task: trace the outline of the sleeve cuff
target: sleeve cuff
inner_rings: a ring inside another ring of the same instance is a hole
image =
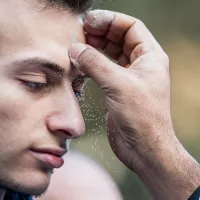
[[[198,187],[198,188],[191,196],[188,200],[200,200],[200,187]]]

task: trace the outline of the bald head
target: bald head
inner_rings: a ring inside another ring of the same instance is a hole
[[[121,195],[116,185],[108,173],[104,169],[99,166],[93,161],[87,157],[79,153],[75,152],[69,152],[65,158],[65,162],[64,166],[60,169],[55,171],[52,177],[50,185],[46,194],[39,199],[42,200],[62,200],[66,199],[75,200],[103,200],[101,199],[108,200],[122,200]]]

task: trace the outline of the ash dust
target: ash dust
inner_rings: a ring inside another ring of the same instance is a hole
[[[121,180],[126,170],[124,166],[117,158],[111,149],[107,138],[106,123],[106,114],[104,106],[104,96],[100,88],[90,78],[84,86],[84,90],[83,95],[79,100],[80,106],[86,126],[85,135],[79,139],[73,140],[71,144],[71,148],[79,151],[90,157],[106,169],[112,176],[116,180]]]

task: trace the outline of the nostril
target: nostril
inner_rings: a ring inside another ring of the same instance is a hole
[[[68,139],[71,139],[73,136],[71,133],[65,130],[57,130],[56,133],[57,135],[62,136]]]

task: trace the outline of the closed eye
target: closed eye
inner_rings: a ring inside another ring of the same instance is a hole
[[[28,77],[30,76],[24,77],[23,76],[18,79],[30,92],[36,93],[39,92],[48,91],[45,89],[51,88],[58,84],[54,83],[57,81],[50,81],[43,78],[45,77],[40,76],[39,78],[37,77],[38,80],[36,81],[33,80],[36,79],[36,75],[35,77]],[[75,95],[79,100],[82,96],[82,94],[83,88],[89,77],[86,75],[78,75],[74,80],[72,83],[72,87]]]
[[[22,83],[24,85],[33,92],[38,92],[48,87],[48,84],[46,83],[36,82],[24,80],[20,80]]]
[[[41,92],[47,89],[53,88],[58,85],[61,84],[62,79],[58,76],[53,77],[47,74],[43,73],[24,72],[23,72],[16,78],[27,88],[28,88],[30,92]]]

